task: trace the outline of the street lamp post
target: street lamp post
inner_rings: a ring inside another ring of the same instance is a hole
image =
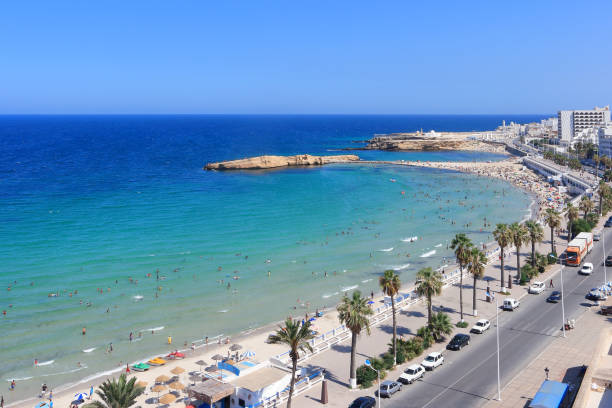
[[[378,397],[377,395],[378,403],[378,408],[382,407],[381,406],[380,384],[380,374],[378,369],[377,371],[374,367],[373,368],[369,359],[366,359],[365,361],[365,365],[370,368],[377,372],[378,388]]]
[[[562,317],[562,330],[564,339],[566,337],[565,328],[565,321],[564,300],[565,299],[564,294],[563,273],[564,265],[562,259],[558,258],[559,257],[552,255],[560,262],[561,266],[560,274],[561,280],[561,295]]]
[[[498,401],[501,401],[500,380],[500,365],[499,344],[499,306],[497,296],[496,298],[496,325],[497,347],[497,369],[498,397]]]

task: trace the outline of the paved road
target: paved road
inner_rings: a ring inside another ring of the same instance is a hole
[[[490,330],[482,335],[472,334],[470,344],[461,351],[447,351],[444,365],[431,372],[427,373],[423,379],[411,385],[403,386],[402,391],[388,400],[382,400],[382,407],[420,407],[424,408],[463,407],[479,407],[491,399],[497,398],[497,373],[496,328],[494,320]],[[561,304],[551,304],[544,301],[552,289],[548,289],[539,295],[527,295],[521,301],[520,307],[515,312],[499,312],[500,362],[500,372],[502,388],[513,378],[555,338],[561,335],[562,317]],[[585,299],[585,295],[592,287],[601,286],[604,280],[602,243],[598,241],[586,261],[595,264],[595,270],[591,276],[578,275],[578,268],[566,267],[563,272],[565,295],[565,309],[566,319],[575,318],[585,311],[585,307],[593,303]],[[606,229],[606,237],[608,252],[612,246],[612,231]],[[555,290],[560,287],[560,273],[554,277]],[[612,268],[609,268],[608,279],[612,279]]]

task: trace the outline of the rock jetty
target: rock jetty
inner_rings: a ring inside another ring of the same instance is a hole
[[[339,163],[359,161],[359,157],[355,155],[316,156],[305,154],[304,155],[288,156],[274,156],[268,155],[221,162],[213,163],[209,163],[203,168],[206,170],[250,170],[267,169],[294,166],[316,166],[334,163]]]

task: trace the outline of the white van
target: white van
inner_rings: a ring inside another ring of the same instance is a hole
[[[511,298],[505,298],[503,304],[503,310],[508,310],[512,311],[517,308],[518,308],[520,303],[518,300]]]

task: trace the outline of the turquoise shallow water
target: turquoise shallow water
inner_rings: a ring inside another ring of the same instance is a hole
[[[60,154],[55,143],[51,149],[55,161],[44,164],[48,169],[24,171],[20,166],[29,166],[26,154],[15,154],[2,182],[8,193],[0,198],[2,219],[0,260],[3,291],[1,308],[8,312],[1,320],[0,356],[2,380],[18,379],[18,391],[10,395],[14,399],[32,397],[43,381],[53,387],[115,368],[121,362],[132,361],[166,351],[165,336],[172,336],[175,344],[239,331],[335,304],[343,292],[355,288],[365,291],[376,290],[376,279],[384,269],[396,269],[405,282],[412,281],[419,267],[443,265],[452,256],[446,245],[456,232],[467,232],[476,243],[489,241],[489,227],[482,230],[485,216],[491,223],[517,221],[524,217],[531,198],[503,182],[438,170],[372,165],[337,165],[258,172],[219,173],[202,171],[200,154],[191,150],[183,156],[157,148],[124,147],[122,141],[89,151],[87,143],[76,144],[81,152]],[[476,153],[420,154],[392,153],[410,160],[468,159],[491,160],[503,157]],[[128,334],[145,333],[139,341],[129,343]],[[387,153],[367,152],[371,158],[387,158]],[[419,240],[410,244],[402,239],[418,235]],[[34,359],[48,364],[33,368]],[[137,152],[124,162],[128,149]],[[113,354],[104,353],[112,341]],[[93,158],[97,153],[110,162]]]

